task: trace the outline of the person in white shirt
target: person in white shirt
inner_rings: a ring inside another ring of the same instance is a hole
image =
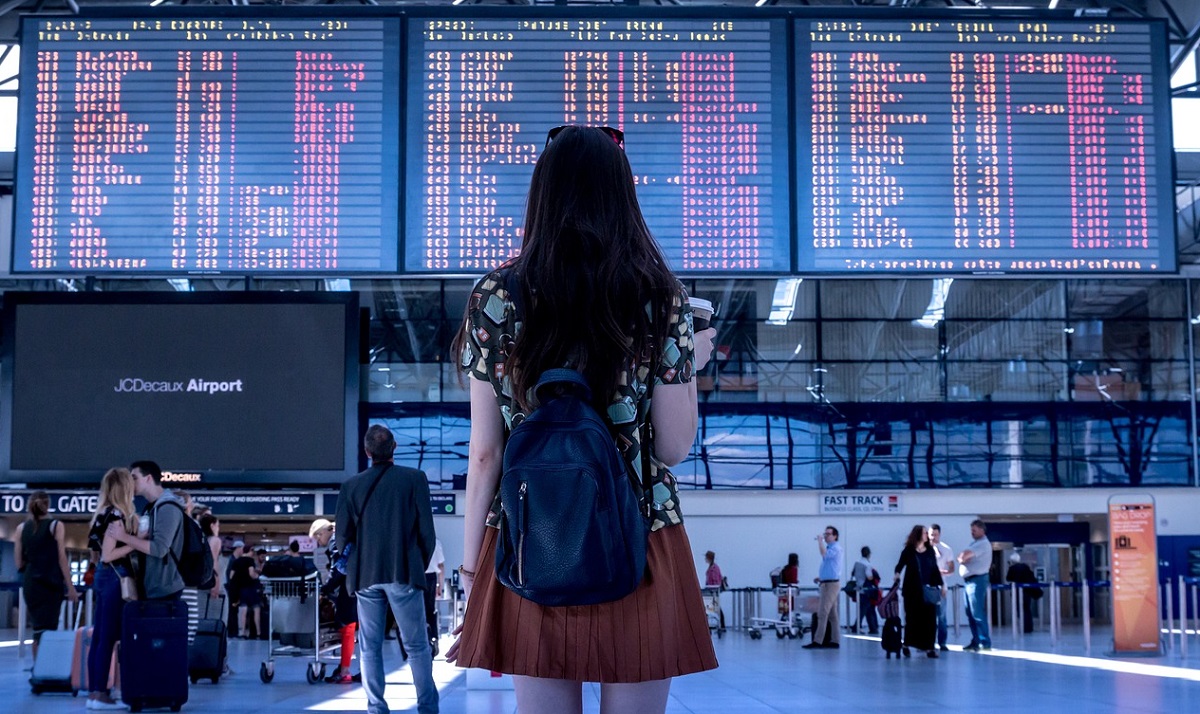
[[[964,577],[968,619],[972,635],[971,641],[963,650],[974,652],[991,649],[991,642],[986,604],[987,595],[990,583],[990,572],[992,557],[992,547],[986,535],[986,524],[981,520],[976,518],[970,525],[971,534],[973,539],[966,549],[959,554],[958,562],[962,564],[961,573]]]
[[[938,568],[942,575],[946,592],[951,592],[951,587],[959,582],[953,549],[941,540],[941,530],[939,524],[934,523],[930,527],[930,540],[936,556]],[[949,651],[946,643],[948,634],[947,613],[949,601],[945,594],[938,606],[937,615],[937,645],[941,651]]]
[[[853,565],[852,576],[856,586],[859,615],[852,629],[857,633],[864,618],[867,620],[868,634],[878,634],[878,622],[877,613],[875,608],[878,594],[878,573],[870,562],[871,549],[864,545],[860,551],[862,557]]]
[[[440,539],[436,539],[434,551],[426,570],[426,587],[424,591],[427,621],[427,627],[434,658],[439,654],[439,638],[440,634],[436,604],[436,599],[443,598],[444,586],[445,562],[443,549]]]

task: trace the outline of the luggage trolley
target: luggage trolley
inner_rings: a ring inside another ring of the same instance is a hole
[[[773,591],[778,598],[779,617],[774,619],[758,617],[750,619],[749,636],[753,639],[762,639],[762,630],[773,629],[778,639],[786,637],[794,639],[802,635],[805,630],[801,611],[797,607],[800,588],[796,585],[780,585],[775,587]]]
[[[722,638],[725,632],[725,628],[721,622],[722,614],[720,596],[722,589],[719,587],[703,587],[702,592],[705,604],[707,623],[711,634],[716,634],[718,639]]]
[[[275,656],[310,658],[306,670],[306,680],[313,685],[324,678],[327,664],[339,662],[340,652],[340,636],[335,623],[321,623],[319,605],[321,580],[317,572],[301,577],[259,578],[269,599],[267,611],[266,638],[267,659],[261,663],[259,674],[262,683],[271,683],[275,674]],[[298,640],[304,646],[284,644],[284,635],[304,635],[312,633],[312,640]],[[280,632],[276,632],[275,619],[281,620]]]

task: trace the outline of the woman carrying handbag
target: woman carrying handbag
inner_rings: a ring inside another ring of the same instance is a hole
[[[911,656],[911,648],[926,651],[928,658],[939,658],[935,643],[937,622],[936,617],[938,604],[944,595],[944,583],[937,565],[935,550],[931,547],[928,529],[919,524],[911,530],[895,570],[895,582],[900,583],[903,570],[903,581],[901,592],[903,596],[906,622],[903,653],[906,658]]]
[[[138,599],[138,590],[131,557],[132,547],[119,544],[105,533],[111,523],[119,523],[130,535],[136,535],[139,521],[133,503],[134,483],[129,471],[123,468],[108,469],[102,479],[96,511],[92,519],[87,545],[98,557],[99,561],[94,582],[95,596],[94,629],[87,662],[89,699],[86,708],[93,710],[125,710],[126,706],[113,699],[108,688],[111,661],[114,647],[121,637],[122,614],[125,601]]]

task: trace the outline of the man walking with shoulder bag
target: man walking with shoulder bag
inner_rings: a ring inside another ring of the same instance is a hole
[[[432,674],[432,651],[427,633],[423,591],[426,586],[425,571],[436,543],[426,475],[418,470],[394,465],[395,440],[391,431],[381,425],[372,425],[364,437],[364,448],[373,466],[345,481],[339,492],[336,532],[347,554],[347,586],[356,592],[363,684],[368,700],[368,714],[387,714],[382,650],[389,606],[395,617],[416,688],[419,714],[437,714],[440,700]]]

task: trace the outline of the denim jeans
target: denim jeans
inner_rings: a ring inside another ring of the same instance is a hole
[[[990,581],[987,573],[966,578],[965,590],[968,620],[972,634],[971,644],[986,647],[991,647],[991,643],[986,605]]]
[[[878,633],[878,621],[875,603],[869,601],[874,599],[868,597],[868,593],[873,593],[878,591],[873,589],[864,589],[859,591],[858,597],[859,613],[856,627],[861,627],[862,621],[865,618],[867,622],[868,630],[871,634]]]
[[[416,690],[419,714],[437,714],[439,707],[439,694],[432,675],[432,650],[427,632],[423,592],[412,585],[394,584],[378,584],[357,592],[358,628],[361,646],[360,655],[363,685],[367,695],[369,714],[386,714],[390,711],[384,697],[385,687],[385,674],[383,664],[383,643],[385,636],[387,608],[390,606],[400,630],[401,640],[406,651]]]
[[[88,675],[87,686],[88,692],[108,693],[108,686],[112,654],[116,642],[120,640],[124,602],[121,595],[119,574],[111,564],[99,563],[96,570],[93,586],[95,593],[95,604],[94,625],[91,645],[88,653],[87,670]]]

